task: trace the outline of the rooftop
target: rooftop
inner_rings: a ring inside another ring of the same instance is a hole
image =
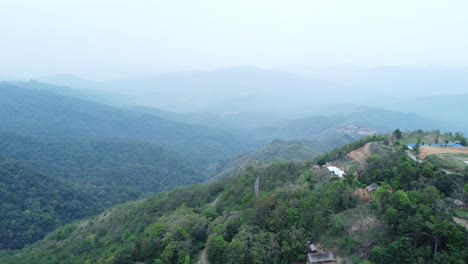
[[[308,263],[317,263],[334,262],[335,260],[335,259],[332,253],[308,253],[307,256]]]
[[[332,166],[327,166],[328,170],[331,172],[333,172],[336,176],[341,177],[345,176],[346,175],[345,171],[342,170],[336,167]]]

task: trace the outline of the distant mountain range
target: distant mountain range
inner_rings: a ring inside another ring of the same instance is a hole
[[[21,88],[4,83],[0,88],[0,116],[2,120],[0,130],[31,136],[70,139],[80,138],[91,139],[121,139],[156,143],[191,157],[200,162],[208,163],[250,150],[261,144],[243,136],[237,136],[231,133],[202,126],[191,125],[173,121],[152,115],[139,113],[57,94],[53,92]]]
[[[464,121],[464,113],[468,112],[468,68],[428,67],[387,67],[367,68],[350,65],[338,65],[321,68],[309,68],[289,67],[282,71],[245,66],[202,72],[182,72],[117,81],[95,82],[80,79],[76,77],[63,75],[45,77],[38,80],[82,89],[86,92],[112,93],[104,102],[120,105],[136,105],[162,109],[173,112],[199,112],[242,119],[246,115],[257,117],[254,121],[266,120],[272,122],[287,118],[302,118],[322,114],[326,115],[348,111],[360,106],[372,106],[397,111],[417,114],[428,117],[459,123]],[[468,124],[461,128],[468,132]]]
[[[468,67],[444,67],[440,66],[422,67],[403,67],[393,66],[371,67],[361,67],[353,65],[334,65],[326,67],[289,67],[286,71],[310,78],[322,80],[349,87],[362,95],[393,97],[412,97],[439,96],[455,94],[460,94],[468,92]]]
[[[457,124],[457,130],[461,130],[467,133],[468,131],[468,122],[466,122],[466,113],[468,113],[468,93],[451,95],[441,96],[427,96],[416,98],[375,98],[372,100],[367,101],[367,105],[384,107],[396,111],[411,113],[431,117],[438,120],[442,120],[447,123]],[[445,127],[445,125],[440,125],[442,131]]]
[[[42,78],[38,79],[54,84],[71,86],[76,88],[106,91],[127,95],[129,103],[155,107],[178,112],[204,112],[234,114],[240,112],[272,112],[278,116],[283,111],[289,112],[298,107],[318,103],[325,103],[342,101],[335,96],[339,94],[345,98],[354,97],[353,92],[345,90],[341,86],[330,82],[306,78],[282,71],[261,69],[260,68],[244,66],[205,72],[185,72],[138,78],[137,79],[105,82],[98,82],[80,81],[75,78],[68,78],[63,76]]]
[[[355,139],[365,136],[375,134],[388,133],[398,128],[401,130],[413,130],[417,129],[430,130],[439,129],[443,131],[460,129],[457,125],[435,119],[428,118],[414,114],[408,114],[377,108],[362,107],[346,112],[332,115],[314,116],[306,118],[283,121],[266,126],[260,127],[254,130],[253,134],[263,138],[268,135],[272,139],[282,139],[287,140],[304,139],[313,140],[311,139],[332,138],[341,135],[345,135]]]

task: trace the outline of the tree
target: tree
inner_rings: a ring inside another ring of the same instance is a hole
[[[211,239],[208,243],[208,249],[207,251],[209,260],[213,262],[214,263],[226,263],[225,259],[226,243],[223,237],[222,236],[218,236],[213,239]]]
[[[467,145],[466,138],[463,137],[460,141],[460,144],[464,146],[466,146]]]
[[[402,132],[398,129],[397,129],[393,132],[393,136],[396,137],[394,138],[398,140],[401,139],[402,135]]]
[[[414,149],[417,155],[418,154],[420,153],[420,148],[422,139],[420,138],[418,138],[418,140],[414,148]]]
[[[114,256],[113,263],[116,264],[131,264],[133,263],[131,255],[131,252],[128,250],[124,250],[117,252]]]
[[[227,250],[226,263],[231,264],[243,264],[248,263],[247,257],[248,255],[248,248],[245,242],[243,241],[238,240],[234,238],[228,246]]]
[[[431,222],[425,221],[425,225],[431,232],[430,236],[431,235],[434,240],[434,257],[437,253],[440,238],[444,236],[448,231],[447,227],[447,223],[445,221],[441,221],[433,216],[430,217],[431,221]]]
[[[121,238],[121,241],[125,241],[126,240],[131,236],[131,231],[130,233],[129,229],[126,229],[123,234]]]
[[[384,248],[380,246],[376,246],[371,250],[369,258],[371,261],[377,264],[400,263],[415,263],[413,256],[412,248],[409,238],[403,237],[389,244],[387,248]]]

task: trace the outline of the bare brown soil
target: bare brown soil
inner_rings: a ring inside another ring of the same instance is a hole
[[[365,202],[374,200],[373,199],[373,195],[370,193],[365,189],[357,189],[354,193],[354,195],[358,196],[360,200],[360,201]]]
[[[460,148],[440,147],[435,147],[425,146],[420,148],[420,154],[417,156],[422,159],[423,159],[430,155],[437,154],[467,154],[468,156],[468,148]]]
[[[358,162],[362,164],[366,162],[367,158],[371,155],[371,145],[374,143],[370,142],[368,143],[362,147],[347,154],[347,157],[351,159],[356,162]]]

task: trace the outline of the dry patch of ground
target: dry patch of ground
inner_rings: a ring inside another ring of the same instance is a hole
[[[453,217],[453,220],[457,223],[463,226],[468,229],[468,221],[458,217]]]
[[[359,205],[359,206],[341,213],[332,215],[329,223],[335,228],[343,231],[336,233],[327,233],[320,237],[322,243],[324,243],[329,249],[336,248],[333,252],[342,251],[342,255],[348,256],[352,255],[359,256],[364,256],[368,254],[372,247],[378,243],[384,234],[388,231],[383,224],[375,217],[370,209],[365,205]],[[350,249],[346,244],[341,243],[348,237],[352,237],[356,244]]]
[[[437,154],[467,154],[468,156],[468,148],[459,148],[441,147],[437,147],[425,146],[420,148],[420,154],[417,156],[422,159],[423,159],[430,155]]]
[[[373,194],[372,194],[365,189],[357,189],[354,193],[354,195],[358,196],[360,200],[360,201],[365,202],[374,200],[373,199]]]
[[[373,143],[374,142],[369,142],[362,147],[347,154],[347,157],[358,163],[362,164],[366,162],[367,158],[369,158],[371,155],[371,147]]]

